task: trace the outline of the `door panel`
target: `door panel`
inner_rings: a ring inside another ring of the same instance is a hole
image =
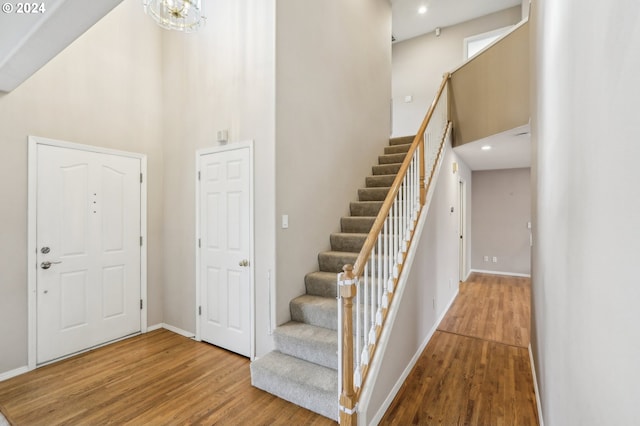
[[[59,311],[61,315],[61,321],[60,330],[66,330],[87,325],[89,321],[87,314],[88,310],[87,302],[88,288],[88,282],[87,271],[78,271],[60,274],[60,304]]]
[[[88,204],[88,164],[84,163],[60,168],[59,185],[62,190],[62,199],[59,203],[56,199],[50,200],[46,198],[48,208],[55,209],[61,223],[60,243],[61,255],[87,255],[87,232],[89,216],[89,211],[85,208]],[[53,171],[47,171],[46,173],[49,177]],[[46,190],[42,192],[43,196],[47,195]]]
[[[250,354],[251,340],[250,310],[251,306],[250,278],[251,268],[247,261],[250,257],[250,165],[249,148],[242,148],[200,156],[201,179],[199,192],[200,202],[200,265],[202,312],[200,321],[201,337],[206,341],[246,356]]]
[[[139,331],[141,326],[139,305],[141,285],[140,262],[140,159],[47,145],[37,145],[37,262],[37,363],[43,363]],[[42,262],[52,262],[49,268],[42,268]]]

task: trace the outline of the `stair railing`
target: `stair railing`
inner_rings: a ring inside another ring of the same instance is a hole
[[[357,425],[357,405],[380,334],[413,237],[414,229],[423,207],[431,195],[430,188],[446,136],[450,128],[447,86],[450,76],[447,72],[443,80],[378,214],[354,265],[345,265],[342,273],[338,274],[339,396],[340,405],[339,420],[342,425]]]

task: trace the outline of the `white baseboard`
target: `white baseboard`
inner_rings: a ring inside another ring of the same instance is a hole
[[[541,403],[538,386],[538,382],[535,367],[532,350],[531,344],[529,344],[528,347],[533,383],[534,387],[534,392],[537,406],[538,414],[539,426],[544,426],[544,422],[543,417]]]
[[[7,380],[25,373],[29,371],[28,365],[2,373],[0,373],[0,382]]]
[[[427,345],[437,330],[439,325],[452,305],[458,294],[458,290],[456,290],[447,306],[428,333],[426,337],[393,387],[385,400],[381,405],[379,409],[369,423],[370,424],[375,425],[379,424],[390,405],[409,375],[425,349]]]
[[[191,332],[186,331],[174,326],[164,323],[160,325],[165,329],[188,338],[194,338],[195,334]]]
[[[511,272],[497,271],[489,270],[485,270],[471,269],[469,276],[472,272],[480,273],[498,275],[510,276],[523,277],[530,278],[531,276],[530,274],[526,274]]]
[[[160,323],[147,327],[147,332],[149,332],[157,330],[163,328],[163,324],[161,323]]]

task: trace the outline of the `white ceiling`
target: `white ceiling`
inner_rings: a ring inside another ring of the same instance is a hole
[[[459,146],[454,148],[454,152],[473,170],[490,170],[531,167],[531,161],[530,125],[527,124],[495,135]],[[486,145],[491,146],[491,150],[482,150],[481,148]]]
[[[0,13],[0,91],[11,91],[45,64],[123,0],[49,0],[45,2],[46,10],[42,13],[27,14],[11,13]],[[397,41],[403,40],[433,31],[437,27],[446,27],[520,4],[522,0],[391,0],[393,17],[393,33]],[[427,6],[427,11],[423,16],[417,13],[418,8],[423,5]],[[16,5],[14,1],[8,5]]]
[[[391,0],[392,8],[392,32],[397,42],[404,40],[434,31],[438,27],[447,27],[521,4],[522,0]],[[419,6],[427,6],[427,11],[424,15],[418,14]]]

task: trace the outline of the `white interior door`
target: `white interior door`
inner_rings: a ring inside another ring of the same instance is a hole
[[[251,344],[251,266],[249,262],[251,253],[251,208],[250,195],[251,175],[250,150],[248,146],[199,156],[200,184],[199,196],[200,240],[199,270],[201,311],[200,316],[200,329],[201,339],[245,356],[250,356]]]
[[[37,271],[36,277],[37,331],[36,355],[37,363],[43,363],[140,331],[141,327],[140,301],[141,297],[141,206],[140,159],[48,145],[37,145],[37,210],[36,217]]]

